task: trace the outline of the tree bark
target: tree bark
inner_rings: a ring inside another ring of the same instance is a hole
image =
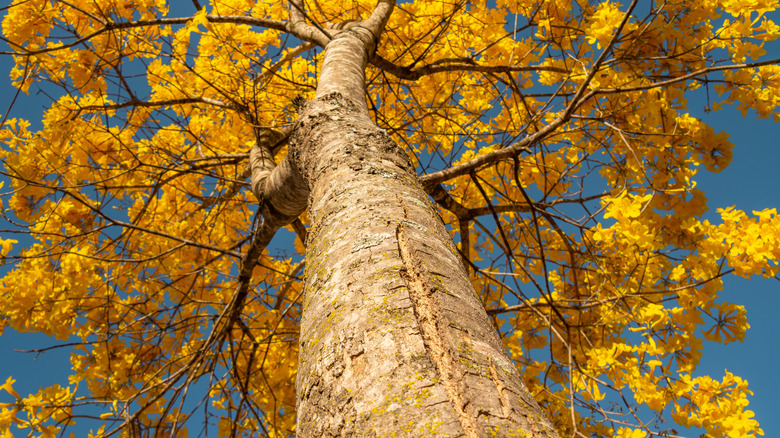
[[[366,105],[364,72],[378,33],[359,26],[337,32],[327,45],[315,100],[305,104],[290,139],[289,160],[308,185],[310,230],[308,235],[297,391],[298,437],[397,436],[475,437],[494,436],[553,437],[557,435],[522,382],[468,278],[452,240],[421,185],[407,154],[381,129],[372,122]]]

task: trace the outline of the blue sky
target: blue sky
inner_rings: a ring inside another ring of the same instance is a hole
[[[778,338],[778,313],[780,306],[780,280],[758,278],[744,279],[733,275],[725,278],[722,296],[727,301],[745,305],[751,327],[743,343],[736,342],[727,345],[704,343],[703,364],[698,370],[702,375],[723,376],[726,370],[747,380],[754,395],[750,400],[750,409],[754,411],[767,437],[779,437],[780,431],[776,394],[780,391],[780,380],[777,376],[777,364],[780,359],[780,342]],[[712,222],[719,221],[714,209],[735,205],[749,214],[753,210],[780,207],[780,124],[764,119],[743,118],[740,112],[732,109],[727,109],[720,112],[700,115],[710,125],[730,133],[735,146],[733,163],[720,174],[705,173],[698,180],[698,187],[707,194],[711,211],[707,214]],[[775,58],[780,58],[780,51],[775,50]]]
[[[744,342],[734,342],[728,345],[704,343],[703,362],[698,369],[698,374],[722,377],[726,370],[747,380],[754,395],[750,399],[749,409],[753,410],[767,437],[780,437],[780,420],[778,414],[776,395],[780,389],[776,365],[780,358],[780,342],[778,338],[778,320],[777,313],[780,309],[780,280],[759,278],[746,279],[732,275],[725,277],[722,299],[745,306],[750,327]],[[697,177],[698,187],[707,194],[710,211],[704,216],[716,224],[721,222],[716,210],[734,205],[748,214],[768,208],[780,208],[780,124],[770,119],[757,119],[751,110],[745,118],[737,109],[727,107],[717,112],[704,112],[704,96],[695,96],[688,105],[691,112],[718,131],[728,132],[735,146],[733,160],[729,167],[717,174],[704,171]],[[766,44],[767,53],[764,59],[780,59],[780,40]],[[780,13],[776,12],[769,16],[777,22],[780,18]],[[701,102],[696,109],[696,101]]]
[[[730,275],[725,281],[724,299],[746,306],[751,327],[744,342],[725,345],[705,343],[703,361],[696,374],[721,378],[726,370],[746,379],[754,393],[750,405],[765,432],[766,437],[780,436],[780,419],[777,414],[777,395],[780,391],[780,380],[777,376],[776,365],[780,360],[780,343],[778,339],[778,313],[780,309],[780,281],[757,278],[747,280]],[[757,120],[752,113],[746,118],[730,107],[717,112],[705,113],[703,99],[693,98],[690,105],[691,111],[719,131],[724,130],[729,133],[735,146],[733,163],[720,174],[711,174],[705,171],[698,178],[698,187],[706,193],[711,211],[707,217],[714,222],[720,222],[715,209],[733,205],[747,212],[780,206],[780,125],[768,119]],[[68,349],[57,350],[38,355],[13,351],[54,346],[58,341],[39,334],[17,334],[9,329],[0,339],[0,383],[10,375],[17,379],[16,387],[23,395],[35,391],[41,386],[58,382],[67,383]],[[22,94],[14,106],[11,116],[39,120],[48,98]],[[15,92],[6,78],[11,65],[9,56],[0,56],[0,110],[4,116]],[[766,58],[780,58],[780,45],[772,44]],[[6,401],[4,395],[0,395],[0,402]]]

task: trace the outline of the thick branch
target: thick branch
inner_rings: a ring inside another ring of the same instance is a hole
[[[380,36],[384,30],[385,26],[391,15],[394,9],[395,4],[395,0],[379,0],[377,5],[372,14],[369,18],[359,23],[360,26],[370,31],[374,36],[373,42],[372,46],[368,47],[369,53],[374,53]]]
[[[561,73],[568,73],[568,70],[560,68],[548,66],[537,66],[503,65],[489,66],[479,65],[471,59],[452,60],[455,62],[441,63],[436,62],[414,69],[410,67],[404,67],[397,65],[386,59],[378,55],[374,55],[369,61],[375,66],[386,72],[404,80],[416,81],[422,77],[438,73],[456,71],[469,71],[489,73],[500,73],[523,72],[527,71],[534,72],[547,71]]]
[[[94,110],[104,111],[121,109],[129,107],[138,107],[157,108],[167,106],[201,103],[214,106],[225,109],[235,109],[234,105],[228,104],[215,99],[201,96],[191,97],[172,99],[165,99],[157,101],[143,101],[136,99],[132,99],[125,102],[102,105],[90,105],[79,107],[79,111],[96,111]]]
[[[278,223],[279,227],[289,224],[307,208],[309,189],[302,177],[293,164],[289,155],[285,156],[279,164],[275,164],[273,150],[275,146],[285,141],[291,132],[293,128],[289,127],[281,131],[266,128],[258,131],[256,144],[250,152],[251,186],[253,192],[260,202],[264,220],[264,226]]]
[[[305,22],[305,11],[300,0],[290,0],[290,20],[289,31],[296,36],[307,41],[313,42],[325,48],[334,37],[328,31],[318,26],[310,25]]]
[[[104,27],[64,45],[29,51],[23,47],[8,41],[9,45],[14,46],[23,51],[25,55],[35,55],[53,52],[59,50],[77,46],[97,36],[109,31],[151,26],[159,26],[181,24],[185,24],[193,19],[195,16],[184,17],[162,18],[150,20],[142,20],[127,22],[112,22],[106,23]],[[298,37],[307,41],[320,43],[304,37],[306,35],[299,35],[294,32],[288,22],[248,16],[232,15],[216,15],[210,14],[205,16],[210,23],[222,23],[245,24],[273,29],[294,34]],[[17,52],[0,52],[0,54],[21,54]]]
[[[262,204],[264,197],[265,183],[268,178],[276,166],[272,150],[274,146],[287,138],[291,130],[289,128],[282,131],[267,129],[258,130],[257,134],[256,145],[251,148],[249,156],[249,164],[251,171],[251,185],[252,191],[260,202]]]

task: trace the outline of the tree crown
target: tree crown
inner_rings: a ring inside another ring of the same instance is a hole
[[[723,275],[776,277],[780,258],[780,221],[775,208],[748,214],[734,207],[719,209],[719,223],[702,219],[710,206],[695,181],[700,171],[718,172],[730,164],[733,146],[727,135],[694,116],[689,102],[706,100],[707,111],[731,105],[746,113],[780,120],[780,60],[766,58],[763,45],[780,34],[771,16],[777,1],[616,2],[528,1],[335,1],[325,2],[225,0],[174,6],[162,0],[82,1],[15,0],[7,10],[1,29],[15,63],[10,79],[23,94],[38,89],[52,98],[39,123],[7,117],[0,128],[6,193],[2,194],[5,228],[29,232],[29,239],[0,238],[0,254],[8,265],[0,285],[0,327],[50,334],[72,348],[70,380],[23,398],[8,378],[2,388],[13,401],[0,404],[0,432],[7,434],[13,425],[49,437],[73,423],[92,423],[97,435],[119,429],[127,436],[150,428],[161,432],[205,428],[198,410],[223,434],[288,436],[294,433],[297,338],[307,219],[305,213],[287,229],[297,234],[294,251],[271,246],[245,271],[241,262],[258,226],[257,202],[249,183],[249,151],[263,138],[272,138],[269,156],[281,160],[302,99],[313,99],[325,45],[338,33],[360,26],[380,29],[370,20],[377,7],[393,8],[366,69],[367,104],[373,121],[404,147],[457,243],[473,283],[530,390],[564,436],[675,436],[659,419],[703,429],[708,436],[752,436],[764,434],[748,408],[748,382],[728,372],[722,379],[697,374],[703,341],[727,343],[743,339],[749,326],[743,306],[720,298]],[[229,330],[220,324],[241,283],[252,292]],[[188,394],[198,381],[209,382],[205,393]]]

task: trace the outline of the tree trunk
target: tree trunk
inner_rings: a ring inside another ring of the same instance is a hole
[[[327,46],[316,98],[304,106],[290,141],[290,159],[310,188],[309,211],[311,226],[308,237],[297,387],[298,437],[374,436],[515,436],[554,437],[555,433],[522,382],[470,282],[453,243],[414,172],[414,168],[404,151],[369,118],[364,88],[364,73],[374,35],[361,26],[339,32]]]

